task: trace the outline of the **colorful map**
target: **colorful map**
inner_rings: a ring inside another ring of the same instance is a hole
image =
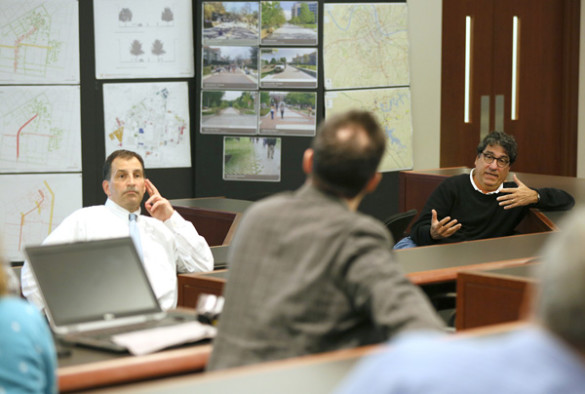
[[[35,83],[40,84],[72,84],[79,83],[79,55],[78,0],[53,0],[49,1],[35,0],[2,0],[0,7],[0,83],[13,84]]]
[[[409,85],[409,61],[408,56],[409,48],[407,32],[407,4],[361,3],[355,4],[324,4],[324,42],[323,51],[325,87],[329,89],[359,88]]]
[[[5,86],[0,88],[0,172],[48,172],[81,171],[80,90],[79,86]]]
[[[127,149],[139,153],[144,159],[146,168],[191,167],[189,113],[188,86],[186,82],[162,82],[160,83],[139,83],[103,84],[105,128],[105,138],[106,156],[118,149]]]
[[[379,169],[384,172],[411,169],[413,165],[412,134],[410,88],[388,88],[386,89],[356,90],[346,91],[327,92],[325,96],[326,114],[327,116],[354,108],[368,110],[374,113],[385,130],[387,137],[387,148]]]
[[[4,175],[0,175],[0,225],[2,230],[3,252],[7,259],[11,261],[23,261],[23,246],[28,245],[40,244],[49,233],[68,215],[82,206],[82,177],[80,173],[74,174]]]

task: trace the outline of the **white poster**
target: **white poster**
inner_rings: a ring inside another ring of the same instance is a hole
[[[186,82],[161,82],[159,83],[135,83],[103,84],[105,128],[105,138],[106,156],[118,149],[125,149],[134,151],[140,154],[144,159],[146,168],[191,167],[188,86]]]
[[[75,210],[82,207],[82,175],[78,174],[49,174],[27,175],[0,175],[0,237],[4,241],[3,252],[9,261],[23,261],[23,246],[39,244],[60,224],[62,220]]]
[[[80,80],[79,73],[79,61],[78,0],[1,0],[0,5],[0,84],[78,84]]]
[[[166,0],[154,1],[132,0],[94,0],[94,11],[96,74],[96,79],[134,78],[194,77],[194,60],[192,10],[191,0]]]
[[[11,172],[60,172],[81,171],[80,86],[0,86],[0,173]]]

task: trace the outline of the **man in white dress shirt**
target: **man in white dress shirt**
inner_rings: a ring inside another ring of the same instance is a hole
[[[119,150],[112,153],[106,160],[104,166],[102,187],[108,198],[104,205],[82,208],[72,213],[45,239],[44,244],[51,244],[112,238],[130,236],[129,218],[131,214],[137,215],[137,224],[140,242],[137,247],[142,257],[147,274],[162,308],[166,310],[175,307],[177,302],[177,272],[209,271],[213,269],[213,256],[205,239],[197,233],[192,223],[184,219],[172,207],[168,200],[162,197],[153,184],[144,177],[144,163],[142,157],[133,151]],[[22,290],[25,297],[42,309],[43,303],[38,287],[28,263],[24,263],[21,276]],[[144,205],[151,217],[140,215],[140,205],[146,191],[150,196]]]

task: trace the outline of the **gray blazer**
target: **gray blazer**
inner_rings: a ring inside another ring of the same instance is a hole
[[[208,369],[218,369],[381,342],[400,331],[410,329],[440,329],[443,325],[420,290],[403,275],[393,257],[389,233],[380,222],[368,216],[351,211],[341,199],[322,193],[309,184],[293,193],[283,193],[254,204],[244,215],[231,245],[228,260],[230,270],[225,292],[226,300]]]

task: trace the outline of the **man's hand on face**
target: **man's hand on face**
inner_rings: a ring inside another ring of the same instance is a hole
[[[149,179],[145,179],[145,186],[148,193],[150,197],[148,199],[145,203],[145,207],[151,216],[162,221],[165,221],[171,217],[174,211],[169,201],[161,196],[159,192]]]
[[[437,214],[436,210],[432,209],[432,218],[431,223],[430,234],[432,239],[437,240],[450,237],[452,235],[461,228],[462,225],[455,219],[451,220],[452,219],[448,216],[438,221]]]
[[[518,179],[515,173],[513,177],[518,187],[514,188],[502,188],[501,191],[503,193],[510,193],[497,198],[499,205],[506,209],[510,209],[514,208],[528,205],[536,203],[539,201],[538,196],[538,192],[528,187]]]

